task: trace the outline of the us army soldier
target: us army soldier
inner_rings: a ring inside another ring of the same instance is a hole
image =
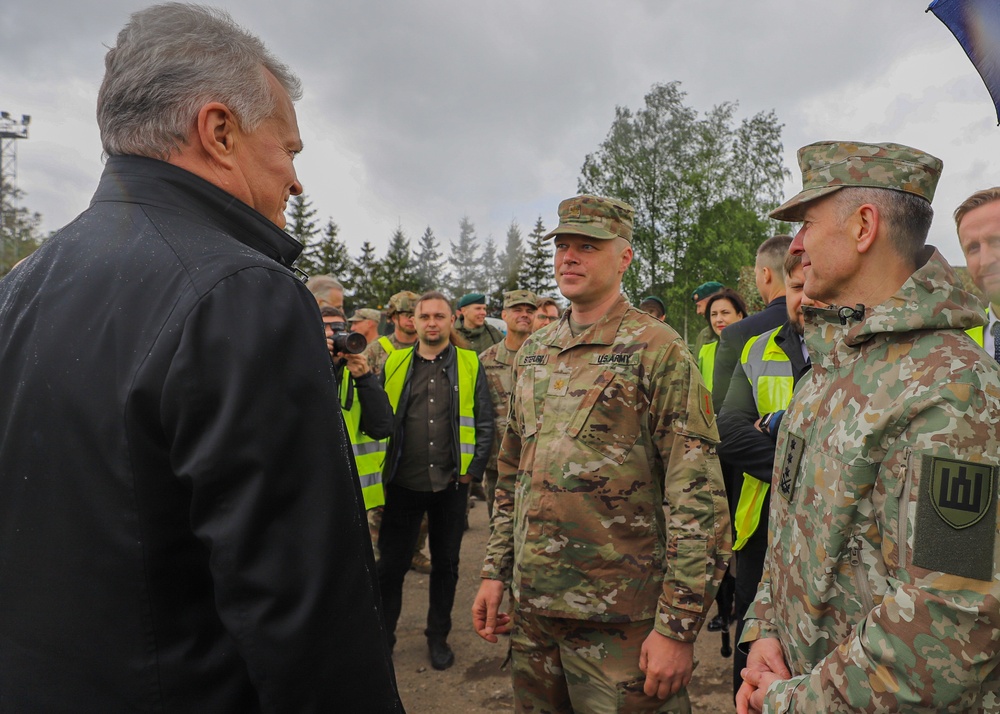
[[[671,327],[630,306],[620,291],[621,278],[632,260],[632,207],[616,200],[584,195],[561,202],[558,227],[554,230],[556,282],[572,308],[559,322],[530,336],[517,354],[510,416],[499,457],[492,533],[473,610],[474,627],[484,639],[495,643],[497,633],[511,630],[513,693],[519,711],[689,711],[685,688],[691,677],[693,643],[730,557],[730,525],[716,449],[718,438],[710,396],[683,341]],[[497,612],[506,586],[512,588],[513,622]],[[670,507],[669,520],[664,517],[664,495]]]
[[[799,150],[804,189],[770,215],[775,219],[803,223],[789,250],[802,256],[806,295],[833,305],[832,309],[806,308],[805,338],[814,364],[810,376],[801,381],[779,428],[771,500],[771,540],[763,579],[747,617],[742,643],[752,643],[737,700],[738,712],[803,712],[1000,711],[1000,592],[997,505],[1000,440],[1000,371],[962,330],[986,323],[984,313],[939,253],[925,243],[932,217],[931,201],[943,166],[937,158],[903,145],[823,142]]]

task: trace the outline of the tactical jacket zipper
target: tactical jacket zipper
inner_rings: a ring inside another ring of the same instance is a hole
[[[865,568],[860,558],[861,544],[861,536],[855,536],[852,540],[849,550],[850,556],[850,563],[852,567],[865,616],[873,609],[874,605],[870,586]]]

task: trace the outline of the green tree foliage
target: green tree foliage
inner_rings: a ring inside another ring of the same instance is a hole
[[[390,296],[402,290],[413,290],[416,281],[416,277],[410,249],[410,242],[406,237],[400,225],[392,235],[386,255],[380,264],[378,280],[381,293],[380,303],[387,303]]]
[[[300,242],[304,247],[308,247],[313,240],[320,232],[315,219],[317,213],[304,193],[296,196],[292,196],[286,209],[286,221],[285,232]],[[304,250],[297,263],[297,267],[310,274],[316,274],[308,269],[313,267],[312,263],[307,256]]]
[[[625,291],[634,302],[651,291],[665,298],[668,322],[683,330],[689,321],[700,328],[690,296],[696,286],[710,279],[736,286],[740,267],[752,263],[757,245],[773,232],[775,225],[766,220],[767,211],[777,203],[788,171],[782,163],[781,126],[773,112],[760,113],[736,123],[736,103],[723,103],[702,114],[684,103],[685,95],[678,82],[654,85],[640,110],[617,107],[610,131],[596,152],[586,155],[578,184],[580,191],[620,198],[637,209],[633,237],[634,261],[623,282]]]
[[[520,228],[516,220],[512,220],[506,234],[505,248],[499,259],[500,273],[502,277],[501,292],[511,291],[520,288],[520,278],[525,258],[525,252]]]
[[[484,245],[480,262],[480,272],[481,278],[477,291],[486,295],[488,312],[492,315],[498,315],[502,308],[503,274],[495,240],[490,235]]]
[[[533,229],[528,238],[528,244],[519,278],[519,287],[530,290],[539,296],[554,295],[556,287],[554,279],[553,254],[551,241],[543,239],[547,232],[540,215]]]
[[[380,279],[381,271],[380,262],[377,258],[374,246],[368,240],[361,245],[361,253],[357,260],[353,263],[351,275],[351,283],[353,287],[352,304],[356,306],[373,306],[386,304],[388,299]]]
[[[414,259],[414,287],[410,289],[420,294],[430,290],[441,290],[444,286],[445,263],[439,249],[439,243],[431,228],[428,226],[420,239],[418,249]]]
[[[339,236],[339,228],[335,222],[328,220],[326,226],[320,234],[312,238],[299,260],[298,266],[310,275],[332,275],[345,285],[345,289],[351,290],[351,275],[352,261],[346,244]],[[308,271],[304,266],[308,264]]]
[[[474,225],[468,217],[463,217],[460,221],[460,234],[457,242],[450,242],[451,253],[446,259],[451,269],[449,275],[449,285],[452,295],[456,299],[470,292],[480,292],[479,286],[481,281],[480,260],[477,238]]]
[[[40,213],[32,213],[28,209],[21,207],[0,214],[0,277],[7,274],[16,264],[31,254],[40,246],[44,239],[39,230],[42,218]]]

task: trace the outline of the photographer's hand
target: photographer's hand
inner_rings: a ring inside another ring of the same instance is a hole
[[[371,372],[367,359],[360,354],[353,354],[337,353],[336,358],[341,359],[345,362],[348,370],[353,377],[357,379]]]

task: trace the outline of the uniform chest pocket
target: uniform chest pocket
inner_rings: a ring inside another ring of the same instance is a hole
[[[648,412],[648,399],[640,389],[636,376],[630,371],[605,370],[598,375],[594,385],[583,398],[567,432],[570,437],[577,439],[603,456],[619,464],[624,463],[639,436],[642,420]]]

